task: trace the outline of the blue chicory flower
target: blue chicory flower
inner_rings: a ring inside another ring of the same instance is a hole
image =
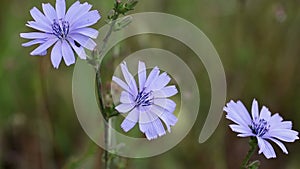
[[[263,106],[259,114],[258,102],[254,99],[252,105],[252,117],[250,117],[249,113],[241,101],[233,102],[235,101],[231,101],[223,108],[227,113],[226,118],[232,121],[237,124],[229,125],[233,132],[237,132],[239,137],[256,137],[258,143],[259,149],[259,154],[263,153],[267,159],[276,157],[275,151],[269,141],[271,141],[278,145],[285,154],[289,154],[285,146],[282,142],[293,142],[298,139],[298,132],[292,129],[292,121],[283,121],[283,118],[277,113],[272,115],[268,108]]]
[[[166,72],[160,74],[160,71],[158,67],[154,67],[147,78],[146,68],[144,62],[139,62],[138,69],[138,76],[139,86],[138,88],[136,82],[132,74],[128,70],[126,62],[121,64],[121,69],[126,82],[126,83],[117,77],[113,76],[113,81],[125,90],[121,92],[120,100],[121,104],[117,105],[115,109],[121,113],[125,113],[129,112],[124,120],[121,125],[121,127],[126,133],[136,125],[138,121],[140,131],[144,133],[148,140],[156,139],[159,136],[165,135],[166,133],[165,129],[161,121],[162,120],[167,128],[168,131],[171,132],[170,126],[174,126],[176,124],[177,120],[176,116],[173,113],[176,107],[176,103],[168,98],[178,93],[177,89],[174,85],[166,86],[170,81],[171,79]]]
[[[34,55],[44,55],[47,53],[47,49],[54,44],[54,46],[51,52],[51,61],[54,68],[58,68],[60,63],[63,58],[66,65],[68,66],[75,63],[75,58],[73,50],[76,52],[81,59],[86,59],[86,54],[84,48],[91,50],[95,49],[96,43],[90,38],[97,38],[98,34],[98,31],[92,28],[87,27],[96,23],[100,18],[100,14],[95,10],[89,11],[93,5],[86,3],[81,4],[78,0],[66,11],[66,7],[65,0],[56,0],[56,10],[50,3],[42,4],[44,15],[40,10],[35,7],[30,10],[31,15],[35,21],[28,21],[27,26],[34,29],[38,30],[38,32],[25,33],[21,33],[20,37],[32,40],[21,45],[25,47],[31,46],[37,44],[41,44],[29,54]]]

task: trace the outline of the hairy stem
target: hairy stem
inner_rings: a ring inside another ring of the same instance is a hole
[[[104,125],[104,140],[105,148],[103,156],[104,158],[104,169],[109,169],[109,159],[108,154],[109,156],[107,149],[108,151],[109,137],[108,139],[109,132],[109,128],[108,124],[109,120],[109,116],[106,113],[104,104],[103,100],[102,89],[102,85],[100,73],[100,63],[98,63],[96,67],[96,78],[97,90],[99,105],[100,110],[105,120]],[[98,54],[99,58],[100,59],[103,55],[110,36],[111,36],[114,27],[117,19],[119,15],[116,15],[112,20],[110,26],[110,27],[103,40],[103,43]]]
[[[104,140],[105,148],[103,156],[104,160],[104,169],[108,169],[110,168],[109,155],[108,148],[111,141],[111,138],[109,134],[109,121],[110,115],[111,113],[105,111],[107,110],[104,103],[103,98],[102,91],[102,85],[100,73],[100,59],[103,57],[105,49],[107,45],[109,39],[112,33],[117,20],[119,16],[119,14],[117,11],[112,17],[110,20],[110,26],[108,31],[105,36],[103,40],[103,43],[98,54],[98,63],[97,63],[95,68],[96,72],[96,82],[99,105],[100,110],[104,118]],[[119,3],[117,0],[116,3]]]
[[[100,71],[98,71],[100,70],[96,71],[96,82],[97,92],[98,102],[100,110],[106,122],[108,121],[108,119],[105,112],[105,108],[102,94],[102,84],[101,80]]]
[[[99,108],[101,112],[104,119],[104,141],[105,147],[103,156],[104,158],[104,169],[108,169],[109,168],[108,161],[108,150],[107,152],[108,146],[108,129],[109,131],[108,122],[108,117],[107,117],[104,105],[102,93],[102,85],[100,73],[100,70],[99,70],[97,71],[96,72],[96,84],[97,92],[98,102]]]
[[[250,137],[249,144],[250,147],[248,152],[242,163],[241,168],[242,169],[246,169],[248,168],[248,164],[250,159],[254,153],[254,151],[255,151],[257,147],[257,143],[256,138],[252,137],[251,139]]]
[[[105,144],[104,159],[104,169],[108,169],[110,168],[108,156],[109,155],[108,152],[109,154],[108,150],[108,146],[109,138],[108,139],[109,128],[108,123],[105,123],[104,128],[105,126],[104,133],[104,140]]]
[[[103,54],[105,49],[108,42],[108,40],[111,35],[116,22],[116,18],[114,21],[113,19],[110,25],[110,27],[106,35],[103,40],[103,44],[99,52],[99,58],[101,58]]]

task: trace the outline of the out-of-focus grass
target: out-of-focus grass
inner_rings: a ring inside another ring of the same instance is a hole
[[[42,0],[33,1],[3,0],[0,4],[1,8],[0,25],[1,44],[0,57],[0,112],[0,168],[10,169],[17,168],[72,168],[74,159],[80,161],[77,167],[99,166],[101,162],[100,149],[96,148],[94,158],[83,158],[89,144],[88,138],[79,125],[72,103],[71,82],[73,66],[67,68],[62,62],[59,70],[53,69],[50,63],[49,55],[42,57],[28,55],[34,47],[24,48],[20,44],[26,40],[19,38],[19,33],[30,31],[25,25],[26,21],[31,19],[28,11],[34,6],[41,7]],[[135,12],[156,11],[170,13],[186,19],[200,28],[210,39],[215,46],[223,63],[227,77],[228,89],[228,99],[242,99],[249,108],[252,99],[257,98],[262,103],[270,107],[272,112],[280,112],[285,119],[292,120],[296,130],[300,130],[300,75],[299,62],[300,48],[300,2],[295,0],[288,1],[272,0],[224,0],[154,0],[152,1],[140,1]],[[201,115],[192,130],[184,140],[173,149],[159,156],[145,159],[129,159],[127,168],[167,168],[182,169],[189,168],[232,169],[237,168],[247,150],[247,140],[236,137],[226,126],[230,123],[223,118],[214,135],[205,144],[198,144],[197,141],[205,116]],[[144,35],[149,37],[135,37],[121,44],[122,56],[145,47],[159,47],[170,50],[178,55],[189,65],[195,74],[200,85],[201,101],[200,113],[207,112],[210,102],[210,87],[207,73],[200,61],[196,61],[193,52],[175,40],[164,37]],[[274,160],[267,160],[262,156],[255,156],[262,160],[262,168],[292,169],[299,168],[300,144],[297,142],[293,144],[287,144],[289,155],[285,155],[276,147],[278,158]],[[87,1],[94,4],[93,8],[101,12],[103,19],[94,27],[99,27],[105,23],[105,18],[112,5],[112,1]],[[109,58],[103,66],[108,71],[113,71]],[[109,72],[103,79],[110,79]],[[75,1],[69,0],[68,5]],[[55,0],[49,0],[53,5]],[[142,44],[140,39],[146,40]]]

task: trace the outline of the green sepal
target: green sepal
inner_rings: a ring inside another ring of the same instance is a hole
[[[115,108],[115,106],[111,107],[110,105],[109,107],[105,107],[106,117],[108,119],[112,117],[117,116],[120,114]]]

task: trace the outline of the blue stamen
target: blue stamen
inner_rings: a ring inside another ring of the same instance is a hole
[[[148,92],[149,93],[144,92],[144,90],[140,91],[142,92],[139,92],[135,100],[136,106],[148,106],[153,104],[153,100],[152,91]]]
[[[261,119],[257,122],[255,122],[253,121],[251,126],[250,127],[253,133],[258,136],[260,137],[262,136],[269,131],[270,124],[269,126],[268,123],[266,120],[262,119]]]
[[[67,36],[69,32],[69,24],[68,22],[61,19],[58,20],[58,21],[55,19],[54,18],[52,26],[53,34],[60,39],[66,39]]]

